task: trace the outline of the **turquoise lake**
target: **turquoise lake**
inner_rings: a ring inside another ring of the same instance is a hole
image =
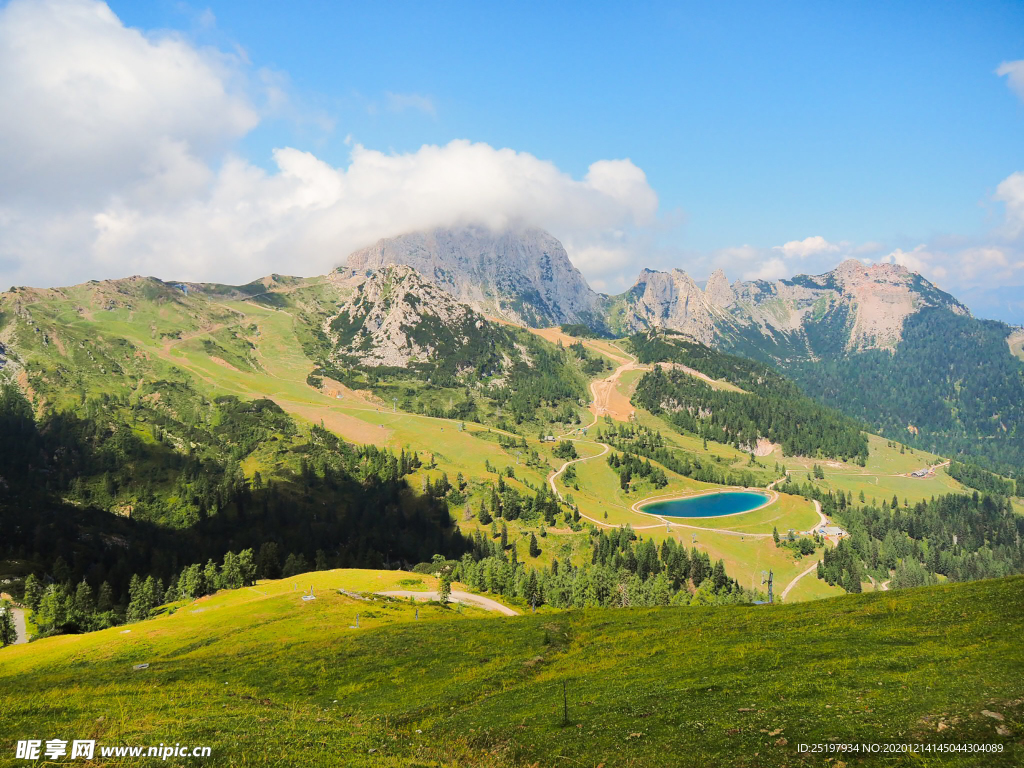
[[[702,518],[724,516],[748,511],[764,505],[770,497],[762,493],[742,491],[727,491],[688,498],[658,502],[643,506],[641,511],[652,514],[675,517]]]

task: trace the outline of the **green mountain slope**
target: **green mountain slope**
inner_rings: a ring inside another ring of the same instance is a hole
[[[753,450],[761,438],[781,445],[783,454],[854,459],[863,467],[868,455],[868,443],[857,422],[803,395],[793,383],[765,365],[721,352],[692,341],[680,334],[665,332],[633,335],[629,341],[640,362],[678,364],[666,371],[660,366],[640,380],[633,402],[656,414],[665,414],[665,418],[679,429],[712,440]],[[693,370],[715,381],[734,385],[729,390],[694,375]]]
[[[1012,355],[1006,342],[1011,330],[1002,323],[980,320],[938,308],[927,308],[907,318],[902,338],[893,351],[868,350],[825,356],[813,362],[782,363],[781,367],[811,395],[865,421],[885,436],[951,455],[968,456],[1003,474],[1020,475],[1024,466],[1024,363]]]
[[[185,434],[188,450],[177,450],[171,437],[180,424],[157,421],[154,412],[131,411],[114,399],[84,418],[68,413],[49,412],[37,421],[21,393],[5,385],[0,388],[0,565],[6,578],[12,563],[47,580],[73,587],[86,580],[96,594],[105,583],[114,602],[127,602],[129,582],[135,572],[168,581],[186,565],[221,559],[225,552],[274,544],[279,553],[273,568],[289,555],[327,564],[353,565],[420,562],[439,552],[457,557],[468,545],[452,524],[442,491],[421,493],[407,482],[407,476],[421,465],[418,455],[347,444],[316,425],[304,435],[273,401],[220,398],[213,407],[215,426],[193,425]],[[248,478],[237,460],[262,461]]]
[[[116,629],[0,649],[0,720],[5,724],[0,765],[12,765],[14,739],[92,737],[101,745],[210,745],[206,765],[527,766],[533,765],[740,766],[825,765],[825,755],[800,753],[799,744],[920,744],[929,750],[921,756],[854,753],[830,756],[851,765],[918,764],[968,766],[1019,766],[1024,725],[1024,660],[1018,645],[1024,626],[1024,577],[884,594],[878,593],[790,606],[586,610],[505,618],[470,608],[415,607],[404,601],[358,600],[335,590],[365,593],[396,588],[435,589],[433,577],[392,572],[328,571],[296,578],[302,590],[314,586],[315,601],[303,601],[290,580],[215,595],[132,627],[128,635]],[[938,751],[966,744],[990,745],[990,752]]]

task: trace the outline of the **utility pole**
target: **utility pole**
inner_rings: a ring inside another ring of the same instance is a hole
[[[397,410],[397,397],[393,397],[393,412],[394,414]]]

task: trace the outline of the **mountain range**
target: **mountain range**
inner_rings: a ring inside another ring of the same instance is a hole
[[[766,351],[777,347],[790,356],[816,357],[815,331],[824,325],[839,326],[845,333],[843,348],[847,351],[896,347],[906,318],[926,307],[941,307],[959,315],[969,315],[967,308],[917,274],[895,264],[866,265],[851,258],[825,274],[772,281],[729,281],[721,269],[714,271],[703,287],[683,270],[659,271],[643,269],[629,291],[611,296],[595,292],[572,264],[564,248],[551,234],[537,228],[523,227],[494,231],[480,225],[457,229],[436,229],[382,240],[349,256],[345,267],[353,274],[370,272],[389,265],[409,265],[430,282],[483,313],[532,327],[578,323],[619,335],[654,329],[673,329],[711,346],[741,347],[746,341]]]
[[[788,279],[731,282],[719,269],[702,285],[682,270],[642,270],[632,288],[615,296],[593,291],[557,239],[541,229],[519,225],[498,232],[481,225],[408,233],[352,253],[344,265],[318,282],[276,275],[239,287],[164,282],[142,278],[89,283],[84,289],[106,309],[131,309],[133,290],[161,302],[184,294],[209,303],[209,322],[224,322],[215,301],[248,298],[263,302],[296,300],[304,321],[297,327],[308,357],[337,379],[352,384],[379,380],[376,370],[412,370],[427,383],[451,385],[471,370],[480,392],[489,399],[495,387],[527,386],[522,376],[545,354],[531,333],[514,334],[510,327],[580,326],[607,337],[673,332],[705,346],[768,364],[795,381],[807,394],[858,419],[885,436],[945,454],[972,457],[992,470],[1015,475],[1024,467],[1024,332],[1001,323],[974,318],[963,304],[906,267],[848,260],[822,275],[799,275]],[[38,301],[67,298],[58,290],[20,289],[0,302],[0,366],[18,365],[10,319]],[[205,341],[236,367],[259,365],[245,348],[230,349],[239,339]],[[558,364],[546,362],[538,368],[551,376],[548,386],[560,386]],[[520,413],[528,414],[544,400],[537,394]],[[185,330],[200,324],[191,308]]]
[[[614,296],[593,291],[554,236],[536,228],[520,227],[498,232],[475,226],[414,233],[384,240],[351,255],[341,272],[349,275],[366,274],[387,265],[410,265],[426,280],[487,315],[534,327],[556,324],[582,324],[603,335],[622,336],[643,332],[676,332],[702,344],[774,365],[796,381],[807,393],[858,418],[892,438],[907,440],[929,449],[974,456],[994,469],[1012,473],[1024,465],[1024,366],[1019,358],[1021,332],[1003,323],[976,319],[960,301],[903,266],[883,263],[868,265],[852,259],[821,275],[798,275],[788,279],[729,282],[723,271],[717,269],[702,286],[683,270],[659,271],[643,269],[631,289]]]

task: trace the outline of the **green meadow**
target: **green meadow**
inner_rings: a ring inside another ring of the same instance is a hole
[[[318,572],[177,604],[150,620],[85,635],[56,637],[0,650],[0,765],[14,765],[14,741],[31,738],[96,739],[100,745],[190,744],[212,747],[212,757],[181,764],[256,766],[650,766],[920,765],[1013,766],[1024,760],[1024,658],[1018,647],[1024,625],[1024,576],[790,605],[563,611],[505,617],[477,610],[372,597],[375,590],[433,588],[433,577],[410,573],[341,570]],[[921,744],[932,751],[916,756],[800,753],[799,744],[873,744]],[[998,753],[939,752],[940,745],[985,744]],[[127,760],[93,764],[157,765],[158,760]],[[316,601],[300,599],[312,585]]]

